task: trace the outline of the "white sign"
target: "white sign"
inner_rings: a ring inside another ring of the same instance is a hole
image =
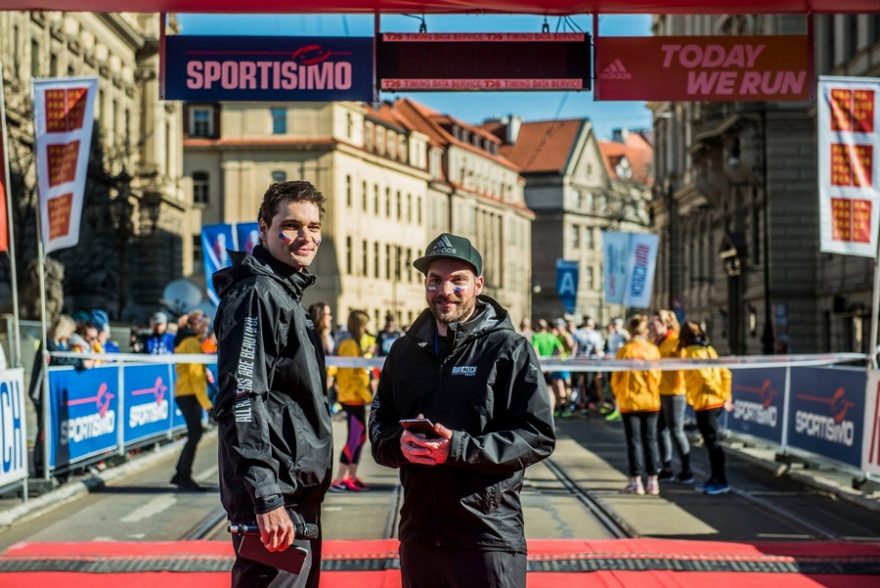
[[[28,465],[27,440],[24,395],[23,372],[21,368],[0,371],[0,488],[28,477]]]
[[[42,241],[46,253],[63,248],[75,246],[79,239],[80,222],[94,117],[94,107],[98,86],[97,77],[79,77],[75,78],[33,79],[35,138]]]
[[[880,224],[880,169],[877,162],[880,155],[880,78],[821,77],[819,82],[818,102],[819,195],[820,201],[820,248],[822,252],[874,257],[876,252],[878,228]]]
[[[622,304],[626,287],[627,271],[627,258],[629,247],[629,233],[607,231],[602,233],[604,270],[604,285],[605,303]]]
[[[880,371],[869,370],[868,374],[863,434],[862,463],[862,471],[880,477]]]
[[[659,238],[656,234],[642,233],[602,232],[605,269],[605,302],[620,304],[633,308],[648,308],[650,303],[659,242]]]

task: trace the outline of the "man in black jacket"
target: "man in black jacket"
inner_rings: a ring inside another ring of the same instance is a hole
[[[428,308],[419,316],[405,336],[395,342],[385,363],[372,407],[370,430],[373,455],[378,463],[399,469],[405,496],[400,519],[400,562],[404,587],[445,586],[525,587],[526,547],[520,496],[525,467],[549,456],[555,446],[555,432],[545,384],[535,352],[529,342],[515,332],[507,312],[495,300],[483,295],[482,257],[466,238],[443,233],[429,245],[424,256],[413,263],[424,274]],[[399,420],[426,417],[434,423],[433,436],[402,430]]]
[[[238,556],[232,570],[232,586],[318,586],[321,552],[321,539],[310,540],[295,536],[294,523],[320,524],[320,505],[331,481],[332,449],[331,423],[326,404],[324,357],[319,338],[301,303],[303,291],[316,280],[306,269],[312,263],[320,244],[324,197],[309,182],[291,181],[271,185],[263,198],[259,214],[260,243],[251,254],[235,254],[233,266],[215,273],[214,285],[221,298],[214,325],[218,341],[219,392],[213,414],[219,425],[219,461],[222,502],[231,523],[257,523],[262,543],[269,552],[285,551],[292,543],[309,549],[310,555],[300,575],[292,575]],[[237,552],[242,537],[232,537]]]

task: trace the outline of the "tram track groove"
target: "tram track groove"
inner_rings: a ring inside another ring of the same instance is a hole
[[[225,509],[221,506],[217,506],[211,510],[208,514],[181,536],[181,540],[186,541],[202,540],[210,537],[226,523],[227,516]]]

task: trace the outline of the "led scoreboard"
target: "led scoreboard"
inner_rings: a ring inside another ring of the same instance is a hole
[[[515,90],[589,90],[591,86],[591,54],[590,35],[583,33],[541,34],[523,33],[382,33],[377,40],[377,77],[380,89],[384,91]]]

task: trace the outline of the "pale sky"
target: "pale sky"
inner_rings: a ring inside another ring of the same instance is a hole
[[[651,126],[651,117],[643,102],[594,101],[592,92],[420,92],[399,94],[383,93],[382,99],[392,100],[399,96],[408,96],[438,111],[450,114],[470,123],[479,123],[488,118],[517,114],[527,121],[560,118],[590,118],[599,137],[608,138],[614,128],[646,128]],[[370,15],[213,15],[178,15],[184,34],[212,35],[373,36],[375,19]],[[545,17],[530,15],[425,15],[428,32],[540,32]],[[599,31],[602,36],[642,36],[650,34],[651,17],[647,15],[604,15],[599,17]],[[577,15],[569,21],[553,17],[546,19],[551,32],[591,31],[593,18],[589,15]],[[418,32],[419,19],[402,15],[388,15],[381,18],[381,32]]]

